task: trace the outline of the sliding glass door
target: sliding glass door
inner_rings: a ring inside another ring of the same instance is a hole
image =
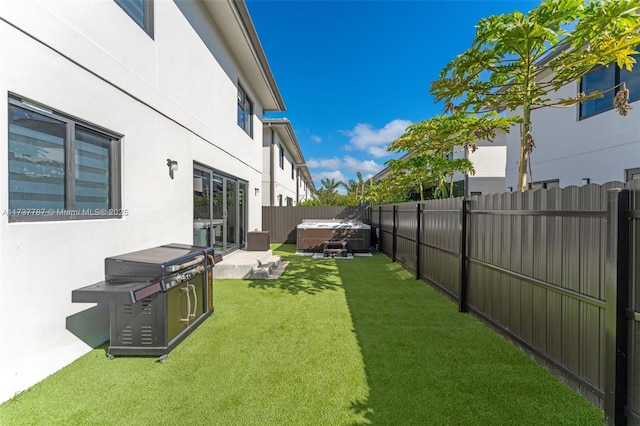
[[[226,176],[206,167],[195,165],[194,170],[193,188],[194,194],[194,235],[193,240],[195,245],[215,247],[217,253],[225,254],[245,246],[247,225],[246,183],[230,176]]]

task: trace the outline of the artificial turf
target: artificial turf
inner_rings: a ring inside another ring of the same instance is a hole
[[[215,313],[170,353],[165,364],[146,357],[119,357],[109,361],[105,356],[106,346],[95,349],[48,378],[0,406],[0,424],[71,425],[103,424],[188,425],[515,425],[603,424],[603,413],[554,378],[502,338],[469,315],[458,313],[455,305],[381,254],[353,259],[315,259],[293,256],[294,246],[273,246],[275,252],[291,263],[278,280],[218,280],[214,283]]]

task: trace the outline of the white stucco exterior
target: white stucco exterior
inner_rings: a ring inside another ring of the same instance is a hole
[[[287,200],[291,200],[291,206],[312,198],[314,188],[313,182],[290,121],[286,119],[265,119],[263,129],[263,161],[262,202],[264,206],[288,206]]]
[[[260,46],[248,46],[253,25],[241,17],[247,7],[224,1],[189,2],[155,1],[154,6],[154,34],[152,39],[113,1],[18,0],[0,2],[0,91],[5,99],[0,104],[0,187],[8,188],[7,96],[15,95],[124,136],[121,140],[121,200],[125,215],[118,219],[10,223],[5,213],[0,218],[0,399],[4,401],[67,364],[108,338],[108,319],[105,307],[71,303],[71,291],[104,279],[104,257],[174,242],[193,243],[193,164],[198,163],[248,183],[248,230],[261,227],[261,198],[252,188],[262,186],[262,111],[284,109],[278,90],[269,80],[270,72],[250,52],[262,54]],[[241,84],[254,102],[252,138],[237,124],[237,84]],[[178,161],[179,167],[173,180],[168,175],[167,158]],[[8,195],[4,189],[0,198],[0,213],[8,210]]]
[[[583,179],[588,178],[591,183],[601,184],[612,181],[624,181],[626,177],[626,170],[640,167],[640,103],[634,102],[628,115],[624,117],[614,110],[609,110],[593,116],[579,120],[579,106],[564,108],[544,108],[533,112],[532,118],[535,147],[530,158],[534,182],[559,180],[559,187],[583,184]],[[515,127],[507,137],[507,155],[506,186],[515,188],[517,184],[520,131]],[[580,83],[575,82],[562,87],[552,98],[576,97]]]
[[[475,173],[468,176],[469,189],[468,193],[480,195],[504,192],[505,184],[505,180],[506,154],[507,150],[506,143],[506,133],[500,130],[492,142],[479,140],[476,144],[477,148],[474,152],[468,151],[468,157],[474,167]],[[459,158],[464,158],[464,151],[457,149],[454,157]],[[464,175],[457,172],[454,176],[454,181],[459,181],[464,179]]]

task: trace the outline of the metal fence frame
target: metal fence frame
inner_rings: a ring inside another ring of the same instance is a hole
[[[378,249],[457,302],[461,312],[470,312],[495,328],[585,397],[605,410],[607,424],[640,424],[640,262],[634,261],[640,249],[640,182],[623,183],[612,182],[607,184],[480,196],[402,204],[371,206],[370,223],[378,232]]]

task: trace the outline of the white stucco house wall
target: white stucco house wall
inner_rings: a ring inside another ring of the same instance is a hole
[[[566,108],[544,108],[532,112],[532,130],[535,146],[530,158],[533,179],[528,178],[527,182],[533,181],[536,188],[562,187],[592,183],[602,184],[612,181],[624,181],[640,177],[640,102],[640,69],[636,66],[632,72],[620,71],[614,63],[589,74],[586,80],[570,83],[550,95],[550,99],[574,97],[581,91],[587,93],[595,89],[605,90],[624,80],[630,90],[631,109],[627,116],[621,116],[613,107],[613,92],[608,93],[605,98]],[[514,127],[507,137],[506,185],[507,190],[516,188],[517,184],[520,136],[518,127]]]
[[[285,118],[263,119],[263,179],[261,188],[262,196],[262,205],[267,206],[293,206],[299,203],[312,198],[315,186],[290,121]]]
[[[4,100],[0,104],[0,188],[0,363],[0,402],[9,399],[108,339],[108,309],[101,305],[71,303],[71,291],[104,279],[104,258],[163,244],[204,242],[215,246],[217,251],[227,252],[243,247],[247,229],[260,228],[262,197],[253,188],[262,188],[263,112],[286,109],[244,2],[231,0],[153,1],[8,0],[0,2],[0,92]],[[216,192],[226,204],[210,208]],[[177,162],[177,168],[170,177],[168,161]],[[193,208],[198,199],[206,211]]]
[[[477,148],[473,153],[470,149],[468,153],[468,158],[472,163],[475,170],[475,174],[467,176],[469,189],[466,195],[481,195],[504,192],[505,184],[506,152],[507,152],[506,141],[506,132],[500,130],[492,142],[480,140],[476,143]],[[460,158],[464,158],[464,150],[457,149],[453,157]],[[454,181],[464,180],[465,176],[461,172],[454,174]]]

